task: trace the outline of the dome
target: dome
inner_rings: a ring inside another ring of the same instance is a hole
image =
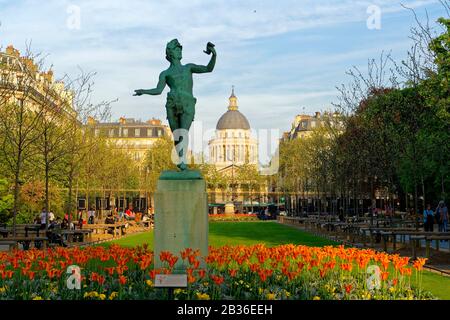
[[[235,129],[239,129],[250,130],[250,126],[248,121],[246,117],[239,111],[238,112],[237,98],[234,93],[234,85],[229,100],[229,104],[228,111],[222,115],[217,124],[216,127],[217,130]]]
[[[251,128],[247,119],[240,111],[236,110],[229,110],[224,114],[222,115],[217,124],[216,128],[217,130],[234,129],[241,129],[248,130]]]

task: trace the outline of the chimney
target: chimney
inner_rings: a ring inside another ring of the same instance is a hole
[[[97,122],[93,117],[89,116],[87,121],[88,125],[95,125]]]
[[[6,49],[6,54],[12,55],[16,57],[20,57],[20,53],[19,50],[16,49],[12,46],[14,45],[9,45]]]
[[[126,122],[126,118],[124,117],[120,117],[119,122],[121,124],[125,124]]]
[[[320,112],[315,112],[315,118],[318,118],[316,119],[320,118],[321,114]]]

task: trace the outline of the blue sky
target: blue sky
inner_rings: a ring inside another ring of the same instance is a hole
[[[383,51],[392,51],[395,58],[402,59],[410,45],[409,29],[414,23],[412,13],[401,7],[399,1],[380,0],[376,1],[324,0],[235,1],[231,0],[158,1],[140,0],[118,1],[113,0],[79,1],[0,0],[0,46],[12,44],[23,51],[26,41],[32,40],[32,50],[48,54],[47,64],[52,64],[57,77],[67,73],[75,76],[78,68],[97,72],[94,100],[119,99],[113,106],[113,119],[123,116],[145,119],[156,117],[165,120],[165,93],[158,97],[132,97],[133,89],[155,87],[159,73],[167,67],[164,50],[168,41],[176,37],[183,45],[183,63],[206,64],[210,59],[203,52],[208,41],[215,43],[218,54],[217,66],[213,73],[194,76],[194,94],[198,98],[196,120],[203,121],[203,128],[214,128],[218,119],[226,110],[231,86],[235,85],[240,109],[248,118],[253,128],[276,128],[286,132],[296,114],[328,110],[337,95],[336,86],[350,81],[344,72],[353,66],[365,67],[368,58],[377,57]],[[415,8],[423,20],[427,11],[431,21],[444,14],[443,7],[435,0],[402,0],[403,4]],[[381,30],[368,30],[366,23],[369,15],[366,10],[372,4],[381,8]],[[74,5],[80,8],[80,29],[68,28],[67,23],[71,16],[67,9]]]

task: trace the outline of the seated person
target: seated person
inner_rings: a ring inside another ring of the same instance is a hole
[[[124,216],[126,220],[133,220],[135,219],[135,215],[133,211],[129,209],[127,209]]]
[[[150,225],[151,220],[149,215],[147,214],[145,214],[142,218],[142,222],[144,226],[149,227]]]
[[[65,216],[61,224],[61,229],[68,229],[69,227],[69,223],[67,218]]]
[[[106,217],[105,222],[105,224],[114,224],[115,222],[115,220],[112,214],[110,214]]]

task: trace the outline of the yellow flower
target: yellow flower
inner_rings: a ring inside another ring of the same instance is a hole
[[[362,299],[369,300],[371,299],[371,294],[368,292],[366,292],[362,294]]]
[[[210,296],[206,293],[199,293],[199,291],[196,295],[199,300],[210,300]]]
[[[105,300],[106,299],[106,295],[104,294],[100,294],[99,297],[100,300]]]
[[[90,291],[92,292],[87,292],[84,294],[84,298],[95,298],[99,297],[99,296],[98,292],[94,291]]]
[[[154,285],[153,284],[152,280],[146,280],[146,284],[150,287]]]
[[[177,295],[184,293],[184,290],[182,289],[178,289],[180,288],[174,290],[174,294]]]
[[[314,296],[313,299],[314,300],[320,300],[322,299],[318,296]]]
[[[276,294],[272,293],[268,293],[266,296],[267,299],[270,300],[275,300],[276,296]]]
[[[5,292],[6,291],[6,287],[0,287],[0,294]]]
[[[204,286],[206,287],[210,284],[208,282],[204,282],[203,285]]]
[[[36,296],[31,300],[42,300],[44,299],[40,296]]]
[[[116,292],[112,292],[109,297],[109,300],[114,300],[118,295],[118,293]]]
[[[391,293],[395,292],[395,287],[390,287],[389,290]]]

